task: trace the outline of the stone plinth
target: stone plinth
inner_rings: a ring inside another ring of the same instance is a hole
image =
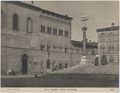
[[[81,59],[81,60],[80,64],[84,64],[88,63],[88,58],[86,56],[82,56]]]

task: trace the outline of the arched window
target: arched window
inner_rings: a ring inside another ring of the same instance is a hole
[[[110,41],[114,40],[113,39],[113,33],[112,32],[108,34],[109,40]]]
[[[112,45],[109,46],[109,51],[113,51],[114,50],[114,46]]]
[[[29,18],[31,17],[27,18],[27,32],[32,33],[33,27],[33,22],[31,18]]]
[[[113,35],[113,33],[109,33],[108,36],[108,37],[112,37]]]
[[[100,41],[103,42],[105,37],[105,35],[106,34],[102,33],[100,35]]]
[[[100,51],[102,54],[105,50],[105,47],[106,46],[102,45],[100,47]]]
[[[100,34],[100,38],[104,38],[104,35],[106,34],[102,33]]]
[[[4,28],[5,26],[5,15],[3,11],[1,9],[1,28]]]
[[[13,30],[18,31],[19,31],[19,16],[16,14],[14,14],[13,17]]]

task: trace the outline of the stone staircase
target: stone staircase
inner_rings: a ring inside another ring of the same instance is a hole
[[[107,65],[104,65],[94,66],[94,64],[81,64],[74,66],[73,66],[69,68],[57,71],[53,72],[50,73],[86,73],[101,74],[119,74],[119,64],[117,63],[111,63]]]

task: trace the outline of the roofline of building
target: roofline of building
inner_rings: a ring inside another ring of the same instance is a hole
[[[42,11],[42,13],[45,13],[49,15],[55,16],[59,18],[64,18],[66,20],[72,20],[73,18],[66,15],[61,15],[61,14],[50,11],[46,10],[36,6],[34,6],[30,4],[25,3],[21,1],[2,1],[0,2],[4,2],[18,5],[26,8],[34,10],[40,12],[38,11]]]
[[[87,42],[86,44],[86,48],[87,47],[97,48],[98,47],[98,43],[94,42]],[[71,40],[72,45],[73,44],[75,43],[79,45],[79,47],[83,47],[83,43],[84,42],[80,41]],[[76,47],[78,47],[77,45]],[[75,46],[76,45],[74,45],[74,46]]]
[[[115,31],[119,30],[119,26],[114,26],[112,27],[108,27],[104,28],[96,29],[97,32],[110,31]]]
[[[71,40],[71,42],[75,42],[82,43],[82,41]],[[96,43],[97,45],[97,42],[86,42],[89,43]]]

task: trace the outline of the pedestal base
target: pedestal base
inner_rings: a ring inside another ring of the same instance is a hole
[[[83,56],[82,55],[80,64],[87,64],[88,62],[88,58],[85,56]]]

